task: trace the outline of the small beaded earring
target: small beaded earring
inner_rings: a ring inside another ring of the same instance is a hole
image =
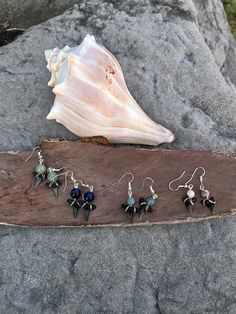
[[[203,177],[205,176],[206,172],[205,168],[201,167],[197,167],[194,171],[192,176],[194,176],[195,172],[199,169],[203,170],[203,174],[200,177],[200,185],[199,189],[201,193],[201,196],[205,199],[201,200],[201,203],[205,206],[206,206],[211,212],[213,216],[215,208],[216,200],[215,201],[214,197],[210,197],[210,193],[209,190],[206,190],[203,183]]]
[[[58,191],[61,184],[61,182],[56,179],[57,175],[56,172],[58,172],[65,168],[64,167],[59,169],[54,168],[50,167],[48,168],[44,165],[43,161],[44,162],[42,154],[42,149],[39,145],[32,150],[31,155],[24,161],[26,162],[31,158],[35,150],[39,149],[38,155],[39,161],[39,162],[36,166],[34,171],[33,174],[35,178],[35,183],[34,188],[37,189],[41,183],[45,180],[47,181],[47,185],[52,189],[54,194],[57,199],[58,195]]]
[[[188,183],[192,180],[193,175],[187,182],[182,185],[180,185],[175,189],[171,188],[171,184],[176,181],[182,178],[185,173],[185,171],[183,171],[183,173],[176,179],[172,180],[169,184],[169,189],[172,191],[177,191],[180,189],[178,188],[183,188],[188,189],[186,196],[183,197],[183,201],[186,207],[189,212],[190,213],[191,213],[195,203],[196,203],[197,200],[195,196],[195,192],[193,190],[193,185]]]
[[[59,190],[60,185],[61,187],[61,183],[58,179],[57,181],[57,176],[58,176],[56,172],[60,172],[60,171],[65,168],[63,167],[59,169],[49,167],[47,170],[47,183],[48,187],[52,189],[53,193],[57,199],[58,198]]]
[[[133,221],[134,214],[136,213],[137,209],[135,206],[135,200],[133,196],[132,195],[132,187],[131,183],[132,183],[134,179],[134,175],[132,173],[128,172],[123,175],[122,176],[117,182],[112,184],[112,185],[116,185],[116,184],[120,183],[125,176],[129,175],[133,178],[128,182],[128,196],[126,204],[122,204],[121,207],[124,210],[128,217],[130,221]]]
[[[67,176],[69,172],[71,172],[71,176],[70,178],[73,183],[74,186],[70,192],[70,195],[72,199],[67,199],[68,204],[72,207],[74,220],[75,219],[76,219],[78,215],[79,209],[82,208],[83,210],[83,217],[86,222],[89,218],[89,216],[90,212],[96,208],[96,205],[95,205],[91,203],[94,199],[94,197],[93,186],[87,185],[89,184],[84,184],[82,180],[78,180],[74,178],[73,172],[70,170],[65,171],[67,172],[57,175],[61,175],[65,174],[65,184],[64,191],[66,190],[67,184]],[[89,191],[88,191],[83,194],[79,188],[79,181],[81,185],[81,186],[89,188]]]
[[[158,196],[155,192],[153,188],[154,182],[154,181],[151,177],[147,177],[143,180],[143,184],[141,190],[144,188],[145,182],[146,180],[150,180],[152,182],[150,186],[149,187],[151,193],[151,197],[150,195],[145,201],[145,198],[141,197],[140,196],[139,202],[140,206],[138,211],[141,218],[145,213],[152,212],[153,210],[152,205],[153,207],[156,203],[156,199],[157,201]]]
[[[46,173],[47,169],[45,165],[42,163],[44,162],[41,152],[42,154],[42,149],[39,145],[32,150],[31,155],[24,161],[26,162],[31,158],[35,150],[36,151],[37,149],[41,150],[38,152],[38,157],[39,161],[35,168],[35,169],[33,172],[34,178],[35,176],[35,181],[34,188],[37,189],[42,182],[46,179]]]

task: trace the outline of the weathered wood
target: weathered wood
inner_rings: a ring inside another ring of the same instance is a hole
[[[236,211],[236,194],[235,190],[236,176],[236,155],[227,155],[215,153],[208,151],[178,151],[138,149],[127,147],[117,147],[101,146],[78,142],[56,141],[46,141],[42,143],[44,159],[47,166],[58,167],[67,167],[74,170],[74,177],[81,178],[86,182],[94,185],[96,198],[95,203],[97,207],[91,214],[88,222],[83,222],[81,211],[76,221],[72,217],[72,210],[66,201],[72,187],[71,182],[64,193],[61,186],[59,198],[55,199],[48,187],[44,183],[35,191],[33,187],[34,179],[32,172],[37,162],[36,153],[28,163],[23,162],[30,152],[11,153],[0,153],[0,223],[25,226],[81,226],[85,225],[92,226],[118,226],[131,225],[120,206],[127,199],[127,183],[130,178],[126,177],[120,184],[110,186],[115,182],[127,171],[134,172],[135,180],[133,184],[133,194],[137,201],[140,196],[149,196],[148,182],[144,191],[140,191],[144,176],[151,176],[156,181],[155,189],[159,196],[158,202],[153,213],[146,214],[143,219],[135,218],[133,225],[146,224],[187,222],[215,217],[235,215]],[[216,212],[213,217],[208,209],[201,205],[200,200],[198,176],[194,178],[194,185],[198,201],[191,216],[186,210],[182,201],[185,191],[171,192],[168,188],[169,181],[180,175],[182,171],[186,170],[186,180],[196,166],[202,166],[206,168],[205,186],[217,200]],[[64,177],[60,177],[63,182]]]

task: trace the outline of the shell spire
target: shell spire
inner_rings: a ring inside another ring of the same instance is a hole
[[[57,48],[45,52],[47,63],[47,67],[51,73],[51,78],[48,85],[54,87],[53,90],[56,96],[53,106],[46,119],[53,119],[62,124],[72,132],[80,137],[101,136],[105,137],[112,143],[129,143],[153,145],[157,145],[164,142],[172,142],[174,139],[172,132],[151,120],[144,112],[136,102],[129,92],[125,82],[122,70],[118,62],[112,54],[104,47],[96,43],[94,36],[87,35],[79,46],[72,48],[66,46],[61,50]]]

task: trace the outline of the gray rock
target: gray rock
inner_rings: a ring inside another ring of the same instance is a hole
[[[169,314],[236,313],[236,265],[235,261],[236,239],[236,224],[235,218],[213,220],[206,222],[164,226],[126,228],[84,229],[74,229],[66,228],[53,230],[43,229],[20,229],[0,227],[0,246],[1,250],[0,259],[0,294],[1,314],[24,313],[30,314],[51,313],[81,313],[86,314],[91,313],[127,313],[146,314],[157,313]]]
[[[178,138],[171,148],[211,148],[223,151],[235,151],[236,144],[235,137],[235,92],[227,77],[222,76],[218,57],[221,52],[212,44],[213,55],[203,37],[197,21],[198,7],[190,1],[134,1],[128,0],[109,3],[91,1],[43,24],[33,27],[16,41],[0,49],[0,131],[0,150],[31,149],[42,137],[64,137],[69,139],[76,138],[57,123],[44,120],[55,98],[47,85],[50,76],[46,69],[43,51],[56,46],[77,45],[87,33],[95,34],[98,42],[103,44],[116,55],[123,68],[130,91],[144,109],[152,118],[173,130]],[[34,314],[47,313],[84,313],[143,313],[190,314],[215,313],[234,314],[236,310],[236,266],[235,262],[236,238],[235,218],[223,218],[204,222],[165,226],[126,228],[84,229],[39,229],[0,227],[0,312],[5,314],[20,313]]]
[[[223,5],[221,0],[194,0],[195,7],[196,13],[196,19],[199,26],[200,31],[204,38],[207,45],[208,45],[212,52],[215,60],[226,80],[230,85],[231,81],[236,87],[236,43],[230,31],[230,29],[225,12],[224,11]]]
[[[8,18],[9,18],[11,22],[13,27],[27,28],[31,26],[42,22],[48,19],[63,13],[67,9],[79,1],[77,0],[66,0],[68,1],[60,0],[1,0],[0,22]]]
[[[177,148],[191,148],[195,149],[210,148],[220,151],[235,151],[236,145],[235,135],[236,129],[236,92],[223,78],[220,70],[202,36],[196,23],[196,13],[192,1],[179,1],[159,1],[159,4],[142,2],[136,5],[132,2],[118,2],[110,3],[102,2],[98,5],[93,1],[89,1],[60,16],[38,26],[33,27],[13,43],[1,48],[0,73],[1,90],[0,101],[1,108],[0,125],[1,129],[0,148],[4,150],[13,149],[32,148],[42,137],[64,137],[71,139],[75,137],[58,124],[44,119],[52,106],[54,96],[47,84],[50,75],[47,71],[44,56],[44,50],[57,46],[62,47],[66,44],[77,45],[87,33],[95,34],[98,42],[103,44],[117,57],[123,68],[128,86],[131,92],[146,112],[155,120],[173,131],[176,135],[176,141],[168,147]]]

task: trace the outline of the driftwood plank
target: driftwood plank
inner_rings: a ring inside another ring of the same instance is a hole
[[[127,171],[133,172],[135,176],[135,181],[133,185],[133,194],[137,201],[140,196],[149,196],[148,185],[144,191],[139,191],[144,177],[151,176],[156,181],[155,188],[159,196],[158,202],[153,213],[149,213],[141,220],[137,217],[133,224],[147,224],[185,222],[213,218],[209,211],[199,203],[201,198],[198,190],[199,184],[197,175],[194,180],[196,194],[198,201],[191,216],[186,210],[182,202],[185,191],[171,192],[168,188],[169,181],[180,175],[183,170],[187,171],[186,179],[196,166],[202,166],[206,168],[205,186],[217,200],[215,217],[235,215],[236,211],[236,194],[235,190],[236,176],[236,154],[227,155],[215,153],[208,151],[179,151],[138,149],[127,147],[118,147],[102,146],[78,142],[56,141],[46,141],[42,143],[44,159],[47,166],[58,167],[67,167],[74,170],[75,177],[81,178],[86,182],[94,185],[96,198],[94,203],[98,206],[91,214],[88,222],[83,222],[81,212],[76,221],[72,217],[72,211],[66,201],[72,187],[70,183],[65,193],[60,189],[59,199],[55,199],[48,187],[42,184],[36,191],[33,187],[34,178],[32,172],[37,162],[37,154],[27,163],[23,162],[30,152],[11,153],[0,153],[0,224],[8,224],[24,226],[112,226],[120,226],[131,225],[119,206],[125,201],[127,196],[127,185],[128,177],[119,184],[112,186],[110,185],[115,182]]]

